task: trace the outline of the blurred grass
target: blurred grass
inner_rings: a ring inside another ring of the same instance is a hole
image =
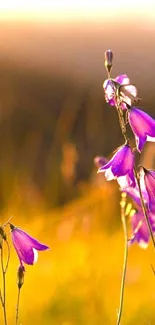
[[[39,325],[60,324],[66,325],[89,324],[93,325],[106,324],[115,324],[117,310],[119,303],[119,294],[122,268],[124,240],[120,221],[118,200],[119,194],[116,184],[107,184],[102,187],[86,189],[82,199],[78,199],[62,208],[56,209],[42,215],[37,214],[26,220],[21,211],[13,218],[13,222],[34,236],[50,246],[50,251],[40,252],[38,263],[33,266],[26,266],[25,283],[22,289],[20,308],[20,319],[22,324],[35,324]],[[150,264],[154,262],[154,254],[151,246],[145,251],[135,245],[129,248],[129,256],[124,305],[122,324],[126,325],[133,324],[154,324],[155,320],[154,310],[155,292],[155,278],[152,272]],[[7,279],[7,302],[10,324],[13,324],[13,317],[15,310],[17,289],[16,284],[16,272],[18,261],[15,253],[12,248],[11,259]]]

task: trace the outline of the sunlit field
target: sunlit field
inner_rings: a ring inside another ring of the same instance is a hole
[[[26,267],[25,283],[22,289],[20,308],[20,314],[22,319],[22,323],[49,324],[103,324],[101,323],[111,324],[115,323],[118,306],[122,266],[124,241],[123,234],[120,222],[119,209],[117,202],[119,193],[114,185],[106,187],[106,186],[95,189],[86,189],[87,194],[73,203],[68,204],[64,209],[56,209],[51,212],[41,215],[35,211],[35,216],[31,215],[26,220],[21,211],[18,216],[14,216],[14,223],[26,230],[50,246],[50,251],[39,254],[39,262],[35,265]],[[134,245],[129,249],[129,256],[125,295],[123,319],[123,324],[147,324],[147,322],[154,323],[154,304],[155,294],[153,289],[155,279],[151,268],[151,264],[154,259],[151,246],[146,252]],[[7,304],[9,314],[10,324],[14,314],[17,289],[16,286],[16,271],[18,263],[17,258],[13,250],[7,278],[7,289],[8,293]],[[109,212],[109,205],[111,208]]]

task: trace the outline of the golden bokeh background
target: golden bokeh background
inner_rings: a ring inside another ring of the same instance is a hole
[[[97,175],[93,157],[100,155],[109,156],[123,141],[119,128],[116,112],[105,103],[102,84],[107,75],[104,66],[104,52],[111,47],[114,53],[114,66],[112,72],[113,77],[123,73],[128,74],[132,83],[136,85],[142,98],[141,106],[154,117],[155,90],[155,5],[153,1],[142,2],[106,1],[49,1],[6,1],[0,4],[0,146],[1,150],[0,169],[0,197],[1,223],[13,216],[12,222],[51,247],[50,251],[40,252],[38,263],[33,266],[26,266],[25,282],[22,291],[20,305],[20,324],[52,325],[85,325],[116,324],[123,258],[124,241],[119,208],[120,194],[116,182],[107,183],[102,175]],[[147,250],[142,250],[136,244],[129,248],[129,254],[122,325],[146,325],[155,323],[154,305],[155,301],[155,278],[150,265],[155,265],[155,257],[151,244]],[[18,260],[12,247],[10,263],[7,276],[7,305],[9,324],[14,324],[17,291],[16,278]],[[141,158],[146,167],[154,167],[155,146],[147,144]]]

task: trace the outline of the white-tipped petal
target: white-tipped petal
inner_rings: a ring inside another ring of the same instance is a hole
[[[138,243],[141,248],[146,249],[148,246],[148,242],[145,242],[142,238]]]
[[[113,174],[111,170],[111,168],[107,168],[109,169],[105,170],[105,176],[108,181],[115,179],[117,178],[113,175]]]
[[[155,137],[152,137],[147,135],[147,141],[151,142],[155,142]]]
[[[34,256],[34,260],[33,264],[35,264],[37,262],[38,258],[38,252],[34,247],[33,250]]]

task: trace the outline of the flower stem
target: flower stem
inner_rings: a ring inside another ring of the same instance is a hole
[[[122,198],[120,203],[121,207],[121,218],[123,227],[124,235],[124,257],[123,268],[121,284],[120,295],[120,303],[118,312],[117,323],[115,324],[119,325],[121,321],[122,313],[123,309],[124,295],[125,282],[127,266],[128,252],[128,240],[127,231],[126,218],[125,211],[126,199],[126,195],[125,197],[123,192],[122,194]]]
[[[7,262],[6,260],[5,270],[4,268],[5,274],[6,274],[8,267],[10,259],[10,246],[7,240],[6,241],[8,251]]]
[[[1,249],[1,266],[2,270],[3,284],[3,300],[1,300],[2,302],[3,311],[4,319],[4,324],[7,325],[7,321],[6,308],[6,269],[4,267],[3,252],[3,246]]]
[[[155,241],[153,233],[151,227],[147,212],[146,206],[144,201],[141,188],[140,183],[139,176],[136,170],[136,168],[134,168],[135,177],[137,181],[139,191],[140,199],[141,204],[143,212],[148,228],[152,241],[152,243],[155,250]]]
[[[126,124],[124,118],[122,109],[120,108],[119,103],[116,108],[117,108],[117,109],[119,120],[120,125],[122,134],[123,135],[126,142],[129,142],[128,135],[127,137]]]
[[[18,292],[17,299],[16,312],[16,323],[14,324],[18,325],[19,312],[19,308],[20,294],[21,288],[18,287]]]

